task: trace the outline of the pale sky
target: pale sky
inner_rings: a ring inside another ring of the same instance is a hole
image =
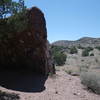
[[[51,43],[52,42],[59,40],[76,40],[82,37],[100,37],[100,0],[25,0],[25,3],[28,8],[34,6],[36,6],[41,9],[44,13],[46,19],[48,35],[48,39]]]

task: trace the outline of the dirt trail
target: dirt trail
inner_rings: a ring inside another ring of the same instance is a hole
[[[21,99],[22,100],[100,100],[100,95],[97,95],[93,93],[89,92],[88,91],[84,89],[83,85],[81,85],[80,80],[79,78],[75,76],[71,76],[65,73],[65,70],[64,72],[61,68],[60,71],[57,71],[57,75],[55,77],[51,78],[49,77],[45,83],[45,85],[46,89],[44,91],[37,93],[39,92],[34,93],[30,93],[18,92],[10,90],[8,90],[4,88],[0,87],[0,89],[5,91],[17,93],[20,95]]]

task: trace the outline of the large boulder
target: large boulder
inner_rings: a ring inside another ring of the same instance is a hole
[[[30,70],[34,72],[43,73],[41,74],[47,75],[49,73],[55,73],[55,71],[53,61],[50,53],[49,44],[47,40],[47,34],[46,23],[43,12],[42,11],[35,7],[32,7],[34,8],[28,9],[27,15],[28,21],[28,28],[21,32],[16,32],[14,37],[9,39],[5,41],[0,42],[0,67],[5,68],[11,69],[24,70]]]

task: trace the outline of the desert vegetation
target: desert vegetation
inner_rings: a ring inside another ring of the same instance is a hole
[[[28,25],[26,24],[28,24],[28,20],[26,16],[27,10],[26,12],[26,7],[24,5],[24,0],[19,0],[19,2],[17,2],[10,0],[4,0],[4,2],[2,1],[0,1],[0,10],[1,8],[0,13],[0,39],[3,40],[1,39],[6,39],[6,40],[15,36],[15,34],[13,33],[17,32],[21,32],[26,29]]]
[[[100,72],[98,72],[94,70],[90,70],[86,72],[82,72],[81,75],[81,80],[82,84],[83,84],[90,90],[95,93],[100,94]]]
[[[100,51],[100,46],[99,46],[94,47]]]
[[[90,90],[95,93],[100,94],[100,83],[99,85],[100,78],[99,80],[100,76],[99,72],[100,66],[100,59],[99,61],[100,55],[99,57],[100,51],[99,46],[95,47],[90,46],[92,45],[85,47],[81,46],[83,45],[79,45],[77,46],[70,46],[72,47],[68,46],[69,47],[63,46],[64,47],[60,46],[58,46],[56,47],[61,49],[59,49],[60,53],[62,50],[64,54],[65,53],[67,56],[67,58],[64,65],[64,71],[69,74],[73,76],[79,76],[81,80],[81,83],[86,86],[88,90]]]
[[[20,100],[20,98],[18,94],[12,93],[8,93],[1,91],[0,92],[0,100]]]
[[[91,53],[90,56],[94,56],[94,53]]]
[[[63,51],[64,47],[56,46],[52,46],[52,50],[51,48],[53,56],[55,64],[59,66],[64,65],[66,60],[67,56]]]
[[[94,49],[91,47],[87,47],[83,50],[82,55],[84,57],[89,56],[90,50],[91,51]],[[90,54],[90,56],[91,56],[95,55],[93,54],[94,53]]]
[[[73,45],[70,49],[70,54],[77,54],[78,52],[77,48],[74,46]]]
[[[89,51],[86,49],[82,51],[82,56],[84,57],[89,56]]]

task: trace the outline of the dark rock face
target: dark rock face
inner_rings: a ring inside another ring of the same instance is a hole
[[[53,65],[52,58],[50,54],[49,47],[47,39],[46,21],[45,20],[44,15],[38,8],[34,7],[30,9],[29,8],[27,15],[29,23],[28,21],[28,23],[29,25],[27,29],[20,33],[16,33],[14,37],[6,41],[4,39],[4,41],[0,43],[0,67],[11,69],[15,69],[15,68],[19,70],[19,69],[24,70],[29,70],[40,73],[44,74],[48,74],[49,72],[54,73],[55,73],[55,70]]]

